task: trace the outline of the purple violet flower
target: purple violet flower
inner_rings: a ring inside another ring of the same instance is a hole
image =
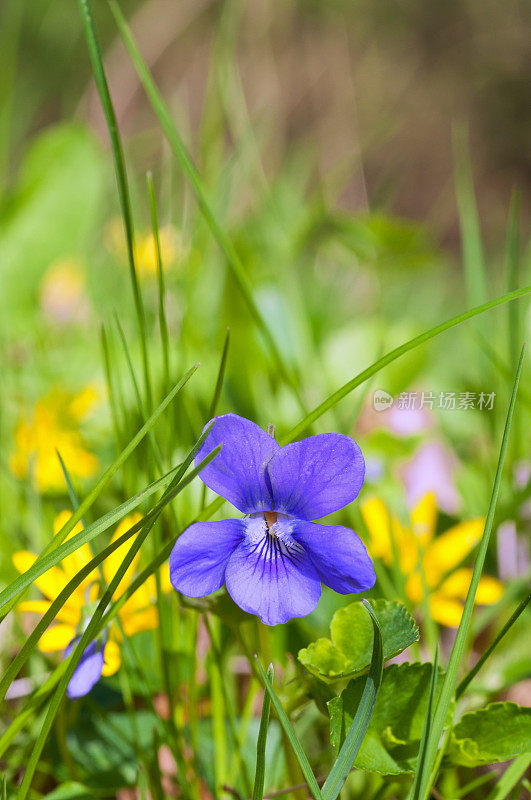
[[[96,641],[92,641],[84,651],[80,660],[67,686],[67,696],[71,699],[75,699],[86,695],[100,679],[104,665],[104,643]],[[69,644],[65,651],[64,658],[67,658],[79,641],[80,637],[75,637]]]
[[[363,484],[365,467],[360,448],[353,439],[338,433],[320,434],[282,447],[267,433],[251,421],[231,413],[217,418],[196,459],[197,464],[222,442],[222,452],[200,472],[203,482],[247,516],[241,519],[194,523],[178,538],[170,557],[170,580],[175,589],[189,597],[201,597],[217,591],[225,583],[232,598],[243,610],[256,615],[267,625],[283,624],[294,617],[306,616],[316,608],[321,592],[321,582],[343,595],[371,589],[375,581],[373,565],[361,540],[354,531],[341,526],[316,524],[311,522],[344,507],[356,498]]]

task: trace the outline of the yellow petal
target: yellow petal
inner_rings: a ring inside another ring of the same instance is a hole
[[[158,617],[157,608],[153,606],[142,611],[134,611],[130,613],[127,612],[127,604],[125,604],[120,614],[120,618],[124,631],[127,636],[143,631],[154,629],[158,626]]]
[[[405,589],[408,598],[414,603],[420,603],[424,596],[424,589],[421,576],[418,572],[415,572],[409,576],[406,582]]]
[[[504,588],[503,584],[497,579],[491,576],[484,575],[480,580],[478,584],[476,596],[476,602],[481,605],[487,605],[495,603],[500,599],[503,594]]]
[[[435,531],[437,515],[436,499],[434,493],[427,493],[413,509],[411,515],[411,520],[414,533],[424,548],[433,537]]]
[[[66,509],[59,512],[54,519],[53,528],[54,535],[56,535],[64,526],[72,516],[72,512]],[[79,532],[83,529],[81,522],[78,522],[74,527],[72,531],[69,535],[70,537]]]
[[[391,523],[391,533],[393,545],[397,554],[401,571],[406,576],[411,574],[415,569],[419,560],[419,542],[412,530],[401,525],[398,519],[393,516]]]
[[[124,606],[130,614],[134,610],[143,609],[150,606],[154,602],[156,602],[156,585],[153,577],[153,582],[146,581],[127,601]]]
[[[128,540],[121,545],[107,558],[103,564],[103,570],[106,582],[110,583],[126,556],[132,544],[132,540]],[[130,529],[135,524],[141,519],[141,514],[136,512],[125,517],[117,527],[111,541],[114,542]],[[138,552],[116,590],[114,594],[114,598],[118,598],[132,581],[139,556]]]
[[[166,564],[161,567],[161,586],[163,593],[167,593],[171,591],[173,587],[170,580],[169,566],[170,565]]]
[[[468,568],[462,568],[457,570],[444,580],[440,587],[440,592],[446,596],[451,597],[465,601],[469,589],[472,576],[472,570]]]
[[[105,645],[104,654],[104,666],[102,672],[103,676],[108,676],[114,674],[119,668],[121,664],[121,655],[119,646],[114,640],[109,639]]]
[[[48,611],[51,605],[51,602],[42,600],[43,601],[25,601],[20,603],[17,607],[18,610],[23,613],[35,613],[43,615]],[[79,621],[79,615],[74,611],[66,606],[63,606],[56,615],[57,620],[76,626]]]
[[[451,575],[441,584],[440,591],[446,595],[465,600],[469,589],[472,577],[472,570],[467,568],[462,568],[457,570]],[[497,602],[503,594],[503,584],[497,579],[487,575],[481,577],[477,587],[476,598],[476,603],[483,605],[487,605]]]
[[[61,561],[63,569],[70,579],[88,564],[92,558],[92,553],[88,544],[86,543]],[[59,532],[72,516],[72,512],[68,510],[62,510],[56,517],[54,521],[54,535]],[[78,522],[67,536],[65,541],[80,533],[83,529],[82,523]],[[94,573],[92,573],[84,579],[80,585],[83,587],[94,580]]]
[[[463,608],[463,604],[456,600],[447,597],[438,592],[434,592],[430,597],[430,611],[433,619],[439,623],[448,627],[458,627],[461,619]]]
[[[39,649],[43,652],[52,652],[60,650],[64,650],[76,635],[76,630],[73,626],[64,624],[57,624],[47,629],[39,640]]]
[[[429,585],[436,584],[442,576],[460,563],[471,551],[481,538],[484,527],[484,519],[480,518],[463,522],[453,527],[437,538],[430,544],[425,555],[424,564]]]
[[[99,399],[99,393],[97,389],[94,385],[88,385],[80,392],[74,396],[69,405],[70,412],[75,420],[80,420],[91,412],[98,403]]]
[[[52,601],[56,599],[58,595],[65,587],[68,581],[66,576],[62,569],[56,566],[53,566],[35,580],[35,584],[46,597]],[[36,555],[27,551],[18,551],[13,556],[13,562],[17,570],[22,574],[26,572],[34,563],[37,559]],[[83,597],[75,592],[69,598],[67,602],[68,606],[73,609],[82,607],[83,601]]]
[[[390,534],[390,521],[388,512],[383,502],[379,498],[373,497],[364,501],[361,505],[361,510],[362,516],[370,536],[369,549],[372,555],[383,560],[386,563],[390,563],[392,559],[392,550]]]

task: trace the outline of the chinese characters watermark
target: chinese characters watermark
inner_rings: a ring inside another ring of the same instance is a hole
[[[436,409],[443,410],[472,410],[489,411],[493,410],[496,396],[496,392],[473,392],[469,391],[459,392],[445,392],[419,391],[401,392],[396,398],[382,389],[373,392],[373,406],[375,410],[380,411],[386,410],[394,405],[398,410],[420,410],[425,409],[432,410]]]

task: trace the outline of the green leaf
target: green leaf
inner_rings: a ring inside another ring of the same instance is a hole
[[[519,706],[510,702],[497,702],[488,705],[484,708],[464,714],[458,724],[453,728],[446,757],[448,761],[462,766],[471,767],[503,761],[531,752],[531,708]]]
[[[93,800],[93,792],[85,786],[77,782],[67,782],[57,787],[51,792],[45,795],[45,800]]]
[[[394,664],[384,670],[382,681],[370,723],[354,764],[359,769],[386,774],[410,773],[415,769],[424,722],[429,702],[432,664],[405,663],[400,665]],[[328,703],[331,725],[331,741],[334,748],[339,748],[356,713],[363,691],[365,682],[363,678],[356,678],[350,682],[341,695]],[[435,702],[442,686],[443,673],[439,670],[435,692]]]
[[[359,675],[368,671],[371,663],[373,640],[373,633],[371,621],[366,612],[361,601],[357,601],[336,611],[331,622],[331,639],[321,638],[299,651],[298,656],[300,662],[313,674],[326,682],[330,682]],[[397,601],[389,601],[381,599],[368,601],[378,618],[384,642],[384,662],[401,652],[419,639],[419,629],[403,605]]]
[[[148,753],[153,749],[154,734],[161,723],[150,709],[135,709],[135,725],[133,729],[130,714],[121,712],[99,715],[95,709],[84,709],[76,725],[68,731],[67,738],[69,753],[82,772],[84,783],[92,789],[105,790],[106,794],[114,793],[122,787],[135,785],[138,779],[139,761],[137,747],[141,748],[143,752]]]

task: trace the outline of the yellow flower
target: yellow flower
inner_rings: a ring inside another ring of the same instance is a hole
[[[82,265],[77,259],[67,258],[54,262],[45,273],[40,286],[40,301],[43,312],[51,321],[63,324],[75,321],[81,321],[87,318],[89,313],[89,304],[85,289],[85,277]]]
[[[114,620],[110,625],[104,651],[105,666],[102,675],[111,675],[117,671],[121,662],[119,643],[122,639],[122,629],[126,636],[155,628],[158,624],[158,616],[155,604],[156,592],[156,580],[152,574],[124,604],[118,613],[121,627]],[[39,649],[45,653],[64,650],[75,637],[80,635],[91,605],[97,602],[100,592],[99,580],[100,574],[96,568],[81,583],[58,612],[55,622],[44,632],[39,641]],[[21,602],[18,607],[20,611],[44,614],[69,581],[93,558],[88,544],[84,544],[61,562],[36,579],[35,583],[46,599]],[[127,540],[103,562],[102,569],[104,578],[107,584],[112,580],[132,543]],[[31,567],[38,556],[28,551],[18,551],[12,558],[18,572],[23,573]],[[137,553],[113,595],[113,600],[117,600],[131,583],[137,567],[139,554]],[[116,541],[142,517],[139,513],[133,513],[123,519],[116,529],[111,541]],[[63,511],[55,518],[54,531],[58,532],[71,516],[71,512]],[[161,576],[163,590],[168,592],[170,587],[168,570],[164,570]],[[80,522],[67,537],[71,537],[83,530]]]
[[[425,586],[429,595],[429,609],[434,620],[449,627],[458,627],[461,617],[464,603],[471,581],[472,569],[459,566],[480,540],[484,529],[484,518],[479,518],[461,522],[435,538],[437,515],[436,501],[433,494],[426,494],[412,511],[410,525],[404,527],[394,515],[390,515],[382,501],[374,496],[361,504],[362,514],[370,536],[369,551],[389,566],[396,555],[401,572],[406,577],[405,590],[408,597],[415,604],[421,603],[424,598]],[[493,604],[502,596],[503,586],[495,577],[483,576],[479,582],[475,600],[480,604]]]
[[[65,489],[64,476],[55,450],[59,451],[72,477],[85,478],[93,476],[98,468],[98,461],[95,455],[86,449],[79,427],[80,421],[93,409],[99,396],[93,386],[88,386],[76,395],[56,388],[37,402],[32,415],[29,419],[21,417],[15,429],[15,449],[10,458],[10,467],[14,475],[22,479],[34,474],[38,487],[43,492]]]
[[[138,273],[141,278],[157,275],[157,263],[155,241],[152,232],[139,237],[135,243],[135,262]],[[182,256],[183,249],[182,242],[175,228],[171,224],[159,228],[159,235],[162,265],[165,270],[178,258]],[[115,219],[108,225],[105,237],[108,250],[124,259],[126,251],[123,229],[123,222],[119,219]]]

